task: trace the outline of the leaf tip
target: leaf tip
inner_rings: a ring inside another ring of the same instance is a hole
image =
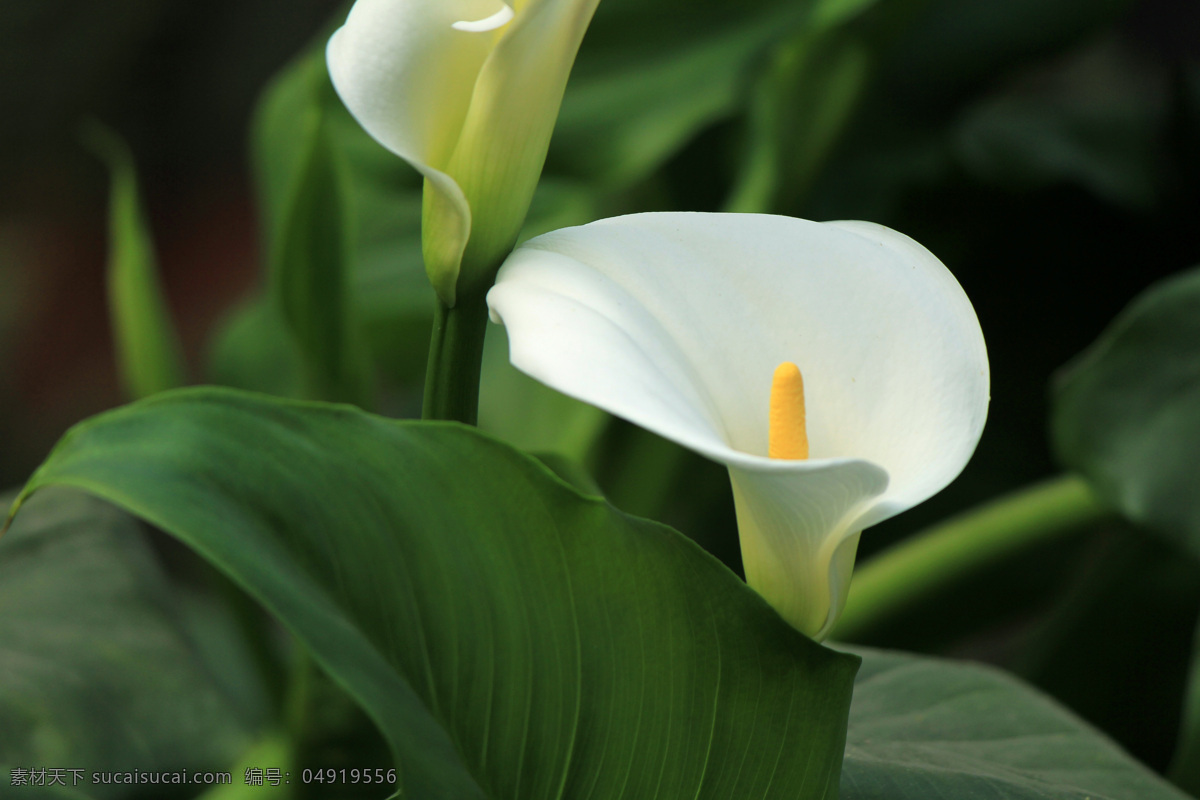
[[[2,526],[0,524],[0,538],[3,538],[10,528],[15,517],[28,495],[27,491],[22,491],[10,508]]]

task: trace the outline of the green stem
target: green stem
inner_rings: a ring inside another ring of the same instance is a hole
[[[488,318],[485,293],[460,296],[453,307],[446,307],[439,300],[432,333],[426,379],[422,418],[428,420],[454,420],[473,425],[477,422],[479,386],[484,340]]]
[[[1045,542],[1077,531],[1095,522],[1113,516],[1115,512],[1102,504],[1081,478],[1073,475],[1064,475],[1025,488],[950,519],[904,541],[872,559],[855,572],[846,606],[832,638],[853,639],[901,608],[927,596],[969,573],[1036,543]]]

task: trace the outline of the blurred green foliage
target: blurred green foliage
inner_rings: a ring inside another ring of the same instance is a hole
[[[1197,490],[1200,462],[1200,269],[1193,269],[1158,284],[1138,298],[1087,351],[1061,373],[1055,386],[1053,426],[1054,441],[1061,461],[1087,476],[1128,518],[1162,532],[1200,558],[1200,494]]]
[[[153,241],[138,189],[136,170],[126,145],[113,133],[96,123],[85,127],[86,141],[107,164],[112,175],[109,233],[110,244],[107,269],[108,303],[118,364],[125,392],[130,399],[137,399],[186,384],[186,379],[181,346],[162,293]]]
[[[240,753],[268,710],[259,703],[264,692],[229,620],[210,605],[203,612],[204,630],[194,625],[182,598],[161,570],[136,519],[76,490],[55,489],[37,496],[0,542],[0,671],[6,676],[0,691],[0,762],[6,767],[0,782],[8,796],[8,768],[67,767],[90,771],[115,768],[162,771],[222,769]],[[127,786],[87,787],[87,797],[108,798],[129,796]],[[195,787],[176,787],[171,797],[189,797]]]

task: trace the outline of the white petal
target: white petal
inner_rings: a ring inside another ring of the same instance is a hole
[[[508,327],[513,365],[558,390],[598,406],[722,462],[767,470],[790,470],[789,462],[767,460],[767,413],[772,372],[781,361],[795,361],[805,376],[811,463],[827,459],[857,459],[876,463],[892,477],[888,490],[866,519],[872,524],[935,493],[962,470],[981,432],[988,399],[987,360],[977,320],[961,288],[941,263],[905,236],[864,223],[825,224],[778,216],[741,214],[657,213],[620,217],[550,233],[526,242],[507,260],[488,299],[494,318]]]
[[[351,113],[376,140],[418,168],[444,170],[457,142],[480,69],[496,43],[496,34],[482,34],[454,29],[456,21],[487,19],[505,6],[500,0],[357,0],[344,25],[333,34],[327,47],[327,60],[333,85]]]
[[[845,604],[860,530],[855,519],[888,488],[888,476],[880,467],[863,461],[827,461],[788,472],[749,470],[738,466],[729,467],[736,507],[741,551],[747,581],[791,624],[819,641],[828,634]]]
[[[486,32],[498,29],[512,20],[514,16],[513,8],[505,4],[501,9],[490,16],[480,20],[463,20],[455,22],[452,27],[457,30],[472,32]]]
[[[460,259],[471,234],[472,208],[459,180],[448,171],[450,161],[460,141],[480,71],[504,31],[492,25],[513,10],[500,0],[357,0],[343,25],[332,35],[327,47],[327,61],[332,82],[348,109],[371,136],[420,171],[428,180],[426,195],[424,249],[431,280],[444,301],[453,303]],[[469,21],[488,21],[481,31]]]
[[[861,221],[842,221],[827,223],[870,240],[889,253],[894,262],[908,268],[910,302],[923,309],[919,328],[903,345],[919,349],[919,359],[904,360],[917,371],[906,380],[897,380],[893,385],[894,396],[876,414],[870,432],[872,448],[862,455],[886,467],[892,480],[886,498],[858,523],[864,528],[922,502],[949,484],[962,470],[976,448],[985,423],[990,396],[990,371],[983,336],[974,310],[958,282],[936,257],[914,240],[882,225]]]
[[[508,253],[520,230],[542,168],[574,58],[599,0],[541,0],[516,5],[517,14],[480,70],[476,91],[463,123],[463,133],[447,169],[462,186],[476,220],[463,260],[466,279],[477,281],[476,271],[484,272],[489,286],[496,263]]]

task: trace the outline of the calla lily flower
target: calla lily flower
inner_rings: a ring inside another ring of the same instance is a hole
[[[552,388],[620,416],[729,467],[747,581],[797,629],[819,640],[828,634],[845,603],[860,531],[929,498],[956,477],[972,455],[984,426],[989,397],[989,370],[982,332],[970,303],[951,273],[923,247],[898,232],[865,221],[819,223],[778,216],[747,214],[648,213],[605,220],[532,238],[509,256],[487,298],[493,320],[506,325],[513,365]]]
[[[423,246],[427,273],[444,304],[453,306],[459,291],[484,289],[491,281],[497,262],[512,248],[539,178],[571,65],[598,0],[363,0],[358,0],[327,45],[327,61],[333,84],[348,109],[371,136],[424,174]]]

